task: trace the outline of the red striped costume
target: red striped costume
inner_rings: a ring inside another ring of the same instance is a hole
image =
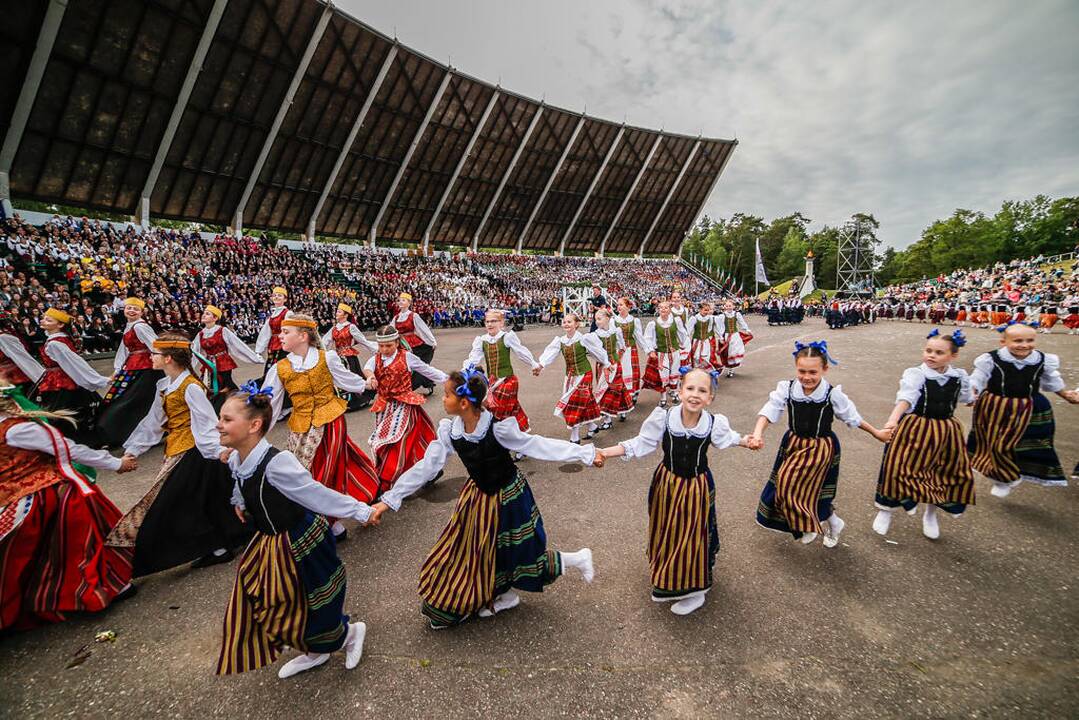
[[[635,396],[641,391],[641,367],[638,347],[643,331],[637,318],[628,315],[624,318],[616,315],[612,320],[621,331],[626,346],[621,358],[620,364],[622,368],[622,378],[630,392]]]
[[[426,399],[412,390],[411,373],[407,363],[406,351],[398,350],[388,364],[381,352],[374,356],[374,373],[378,384],[377,391],[378,395],[371,408],[371,412],[375,413],[375,426],[369,440],[375,454],[381,493],[387,491],[403,473],[422,459],[426,449],[435,436],[433,423],[422,407]]]

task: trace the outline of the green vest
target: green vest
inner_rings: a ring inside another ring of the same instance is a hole
[[[697,320],[694,326],[693,340],[707,340],[714,334],[714,318],[710,317],[706,320]]]
[[[591,370],[586,349],[580,341],[569,344],[562,344],[562,352],[566,365],[567,376],[571,376],[582,375]]]
[[[619,362],[619,355],[616,331],[612,331],[611,334],[605,337],[600,336],[603,346],[608,356],[609,363],[612,364]]]
[[[622,332],[624,341],[627,348],[637,348],[637,342],[635,336],[635,328],[636,324],[634,319],[631,315],[628,322],[623,323],[615,321]]]
[[[487,374],[488,378],[505,378],[514,374],[511,361],[509,348],[505,345],[505,335],[503,334],[496,342],[490,343],[480,339],[483,346]]]
[[[735,334],[738,330],[737,315],[733,316],[726,316],[724,313],[724,322],[725,332],[728,334]]]
[[[673,352],[676,349],[680,349],[678,340],[677,321],[672,319],[671,325],[665,328],[659,324],[658,319],[655,324],[656,346],[656,351],[664,354]]]

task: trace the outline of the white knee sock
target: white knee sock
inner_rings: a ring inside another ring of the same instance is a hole
[[[579,427],[573,427],[570,432],[570,441],[575,442],[579,441],[580,437]]]

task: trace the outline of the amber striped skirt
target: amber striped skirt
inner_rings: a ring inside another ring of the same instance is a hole
[[[884,449],[875,499],[877,506],[886,509],[902,506],[909,513],[920,503],[934,504],[951,514],[960,515],[975,499],[974,480],[970,460],[964,442],[962,424],[955,418],[933,419],[907,413],[899,422],[892,440]]]
[[[336,554],[335,543],[327,521],[323,516],[308,512],[294,529],[275,535],[257,534],[242,557],[224,622],[222,647],[216,674],[232,674],[260,668],[273,662],[285,646],[312,653],[331,653],[344,645],[349,617],[342,612],[346,587],[345,568]]]
[[[1063,469],[1054,447],[1055,423],[1050,402],[1041,393],[1035,393],[1033,399],[1004,397],[983,391],[979,396],[974,408],[973,426],[968,438],[968,448],[974,468],[994,481],[1012,484],[1020,480],[1043,485],[1067,485]]]
[[[657,598],[673,599],[711,588],[713,566],[719,547],[719,540],[716,522],[714,481],[709,470],[693,478],[684,478],[671,473],[662,463],[654,473],[648,496],[649,516],[649,536],[648,555],[651,573],[652,595]]]
[[[836,492],[841,454],[839,442],[834,433],[815,438],[801,437],[788,430],[782,440],[770,477],[762,491],[757,510],[757,521],[762,527],[781,532],[789,532],[797,539],[807,532],[821,532],[820,523],[830,517]]]
[[[422,613],[429,618],[433,626],[442,627],[459,624],[479,609],[490,606],[494,598],[512,588],[538,593],[562,574],[559,553],[546,550],[546,537],[542,519],[528,484],[522,475],[518,474],[513,481],[497,494],[487,495],[470,479],[463,487],[451,517],[422,566],[419,583],[419,593],[423,600]]]

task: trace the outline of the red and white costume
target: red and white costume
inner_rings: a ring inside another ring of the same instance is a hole
[[[643,387],[660,393],[676,390],[680,379],[679,370],[682,358],[688,351],[688,339],[682,323],[672,315],[667,321],[659,317],[648,323],[643,337],[648,353],[655,352],[655,357],[649,357],[643,380]]]
[[[621,360],[627,349],[621,330],[612,324],[607,330],[598,327],[592,334],[598,338],[608,358],[608,365],[596,368],[597,379],[594,393],[601,413],[608,423],[614,416],[623,416],[634,408],[633,396],[624,381]]]
[[[698,313],[690,318],[686,328],[686,333],[690,343],[687,364],[693,367],[712,369],[718,362],[718,351],[720,344],[717,331],[717,318],[713,315],[704,316]]]
[[[634,402],[641,389],[641,369],[639,348],[643,348],[644,336],[644,331],[639,318],[629,314],[624,318],[616,314],[612,319],[612,323],[620,330],[625,344],[626,350],[619,359],[622,370],[622,378],[628,390],[633,394]]]
[[[745,354],[745,345],[752,337],[748,325],[740,312],[735,311],[730,313],[724,312],[716,316],[717,326],[720,342],[718,358],[724,368],[736,368],[742,365]]]
[[[513,370],[510,358],[512,354],[533,369],[540,367],[530,350],[522,344],[516,333],[512,331],[501,330],[494,335],[486,333],[475,338],[469,354],[462,367],[484,367],[490,383],[484,404],[493,414],[496,421],[500,421],[512,416],[517,418],[520,429],[526,432],[529,430],[529,420],[518,399],[519,380]]]
[[[219,385],[225,386],[220,381],[220,376],[224,373],[229,373],[230,390],[236,387],[231,381],[231,372],[237,368],[239,361],[256,364],[264,362],[264,358],[249,348],[231,329],[218,325],[208,328],[203,328],[195,337],[192,343],[192,350],[214,362],[219,376]],[[210,368],[200,361],[196,361],[202,369],[201,375],[207,378],[211,376]]]
[[[593,423],[598,420],[601,414],[593,392],[593,374],[589,356],[605,367],[608,363],[608,357],[598,337],[590,333],[583,336],[578,330],[570,337],[561,335],[553,339],[540,355],[539,364],[545,368],[561,355],[567,364],[563,392],[554,409],[554,415],[562,417],[570,429],[577,428],[582,424]]]

